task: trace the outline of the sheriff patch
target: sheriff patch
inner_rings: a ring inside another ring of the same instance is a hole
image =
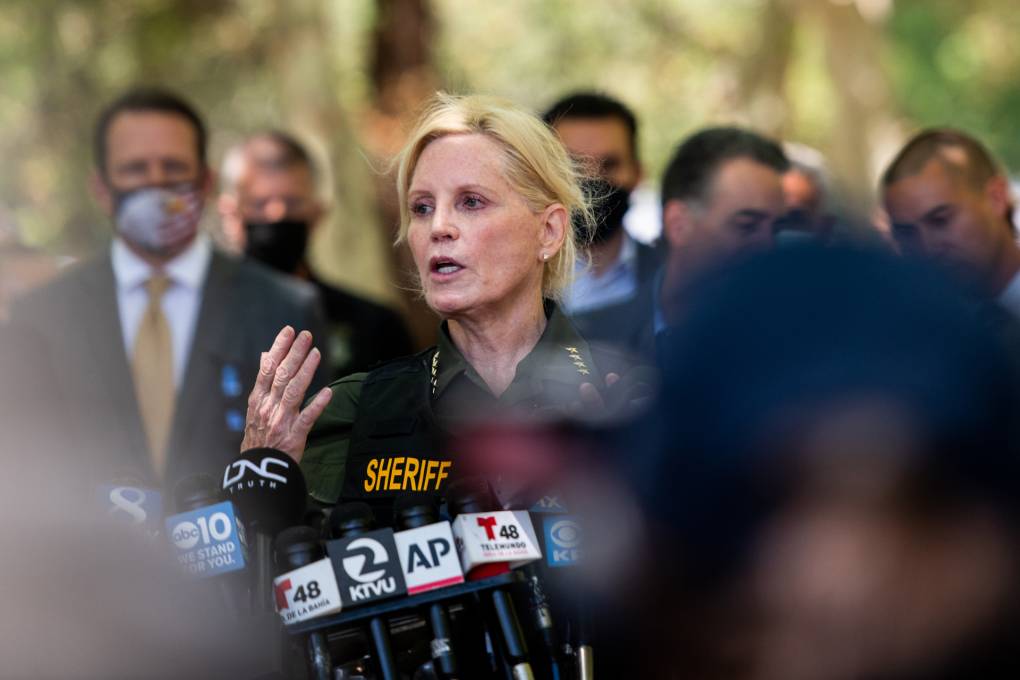
[[[373,458],[367,463],[363,485],[364,491],[368,493],[399,491],[438,491],[443,481],[449,477],[451,461],[427,459],[408,456],[391,456],[393,457]]]

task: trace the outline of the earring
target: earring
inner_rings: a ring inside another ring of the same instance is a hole
[[[549,258],[549,257],[548,253],[542,253],[542,259],[543,261],[547,261]]]

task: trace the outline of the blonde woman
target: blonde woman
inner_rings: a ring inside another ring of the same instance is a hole
[[[440,94],[425,111],[398,160],[398,188],[401,212],[400,242],[411,249],[425,301],[442,319],[437,347],[340,380],[313,396],[303,408],[304,394],[320,358],[308,333],[285,328],[262,360],[259,381],[251,394],[243,449],[264,445],[284,451],[302,463],[312,496],[323,504],[357,500],[384,507],[404,493],[439,493],[457,470],[456,452],[441,443],[451,428],[493,416],[554,417],[580,405],[593,409],[603,407],[602,393],[629,366],[624,357],[588,346],[555,304],[574,271],[576,253],[587,237],[573,226],[591,222],[574,166],[552,131],[533,115],[502,100],[479,96],[456,97]]]

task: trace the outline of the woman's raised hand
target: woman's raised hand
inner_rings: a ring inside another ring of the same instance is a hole
[[[300,463],[310,430],[329,402],[333,392],[327,387],[319,391],[304,409],[300,409],[321,359],[321,352],[312,346],[312,335],[307,331],[297,333],[288,325],[280,331],[269,351],[262,354],[259,371],[254,388],[249,396],[244,436],[240,450],[263,447],[273,448],[284,452]]]

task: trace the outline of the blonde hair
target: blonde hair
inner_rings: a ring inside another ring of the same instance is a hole
[[[553,131],[537,117],[506,100],[484,95],[457,96],[439,92],[428,103],[397,159],[398,172],[397,181],[401,223],[396,244],[406,239],[410,221],[410,211],[407,200],[414,171],[425,148],[432,142],[445,136],[459,134],[481,134],[496,142],[503,151],[504,177],[536,214],[555,202],[563,205],[571,216],[563,245],[544,265],[542,288],[544,297],[558,300],[572,280],[578,252],[590,241],[594,219],[580,184],[582,173],[572,160]]]

